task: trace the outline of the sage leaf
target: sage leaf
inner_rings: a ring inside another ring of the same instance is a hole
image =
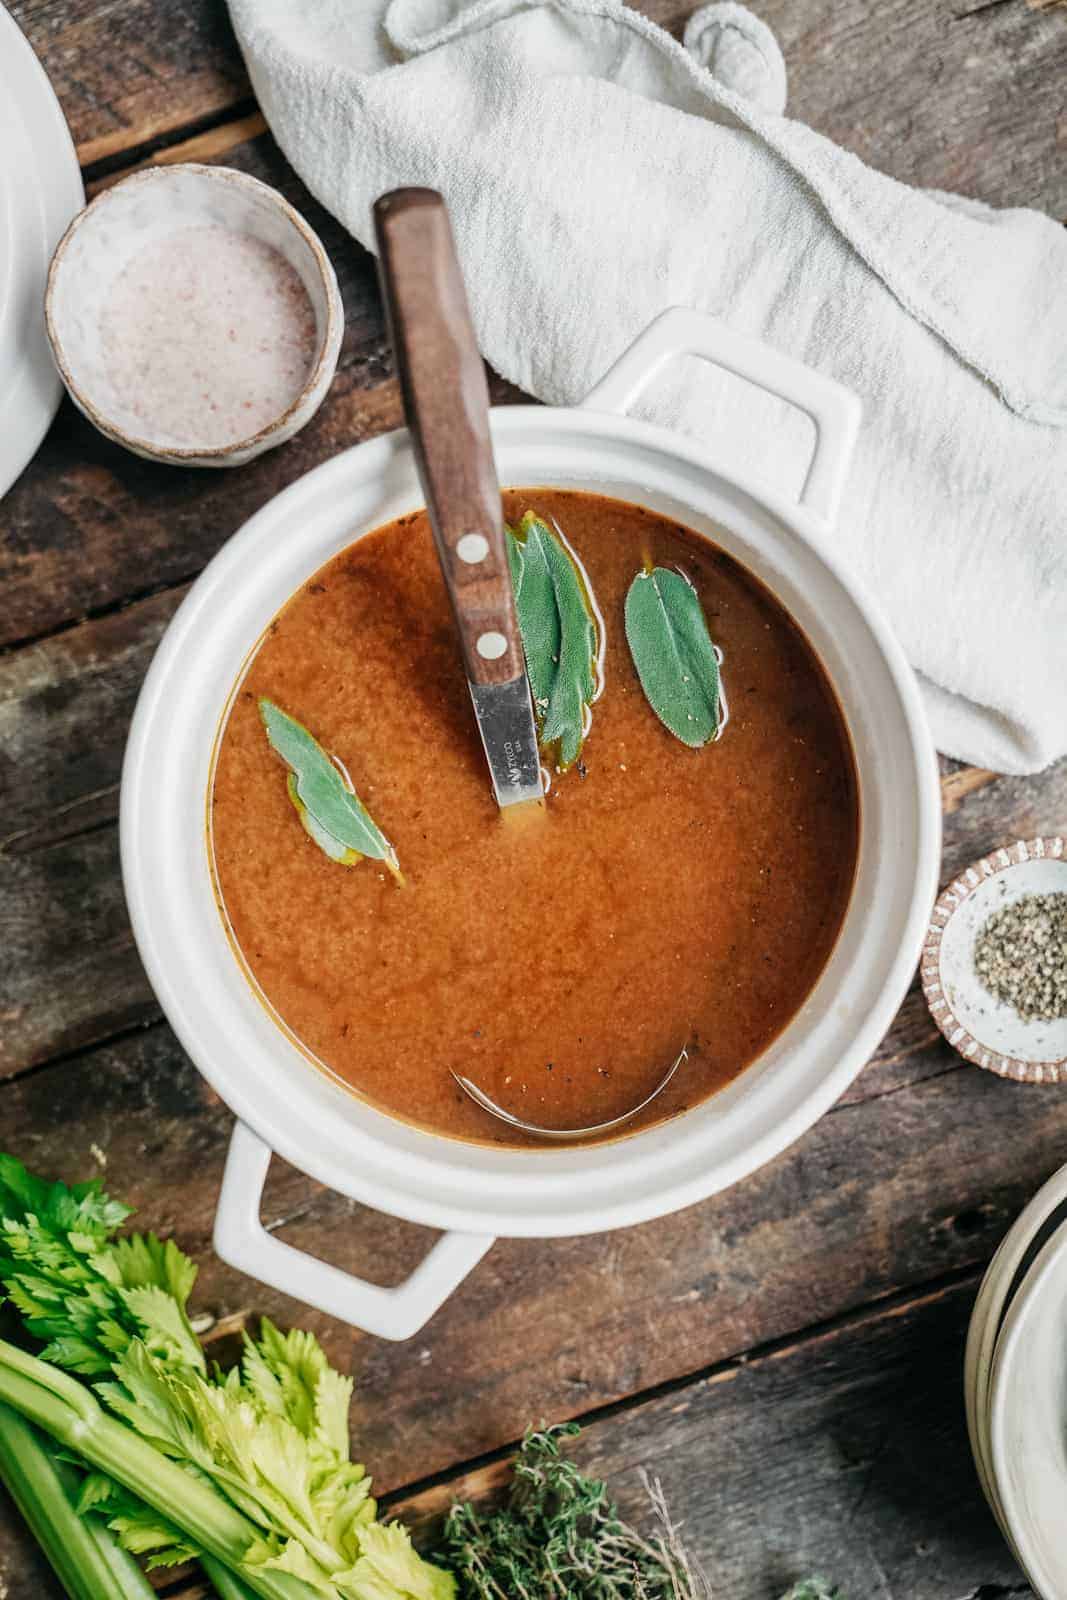
[[[292,803],[306,832],[331,860],[347,866],[354,865],[362,859],[361,853],[343,844],[319,824],[300,799],[296,775],[290,771],[287,777],[287,792]]]
[[[509,562],[542,753],[554,757],[563,771],[577,760],[591,721],[591,707],[601,688],[598,626],[588,581],[561,537],[543,520],[528,510],[517,527],[507,528]]]
[[[264,696],[257,702],[269,743],[291,769],[287,779],[287,793],[307,833],[331,860],[350,867],[364,857],[383,860],[394,874],[400,875],[395,851],[359,799],[343,773],[304,726]]]
[[[507,553],[511,580],[517,603],[524,570],[524,546],[509,526],[505,524],[505,542]]]
[[[690,747],[699,748],[717,736],[720,728],[721,689],[718,657],[695,589],[679,572],[659,567],[637,574],[630,587],[625,604],[625,627],[628,644],[643,690],[654,712],[673,735]]]

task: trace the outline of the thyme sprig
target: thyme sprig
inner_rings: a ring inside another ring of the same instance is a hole
[[[444,1557],[458,1576],[463,1600],[617,1600],[708,1600],[711,1588],[690,1559],[669,1516],[658,1483],[645,1480],[659,1530],[647,1538],[620,1518],[604,1483],[587,1476],[560,1452],[560,1442],[580,1432],[575,1424],[527,1432],[513,1467],[513,1480],[505,1506],[490,1514],[479,1513],[471,1504],[455,1505],[446,1521]]]

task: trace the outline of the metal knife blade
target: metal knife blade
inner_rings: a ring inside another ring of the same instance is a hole
[[[543,797],[543,787],[536,729],[527,675],[523,675],[502,684],[469,684],[479,730],[492,778],[497,803],[501,808]]]

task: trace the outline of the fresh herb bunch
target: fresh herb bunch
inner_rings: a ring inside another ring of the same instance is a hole
[[[703,1600],[711,1594],[705,1578],[689,1559],[668,1514],[657,1485],[648,1485],[660,1531],[647,1538],[621,1520],[603,1482],[583,1475],[577,1466],[561,1454],[559,1442],[580,1432],[575,1424],[527,1432],[513,1467],[513,1480],[505,1506],[490,1514],[481,1514],[470,1504],[454,1506],[446,1521],[444,1556],[458,1577],[463,1600],[643,1600]]]
[[[173,1243],[149,1234],[116,1239],[113,1234],[132,1213],[130,1208],[104,1194],[97,1182],[69,1187],[37,1178],[12,1157],[0,1154],[0,1280],[12,1305],[22,1316],[27,1332],[45,1344],[40,1358],[90,1378],[110,1374],[114,1362],[137,1339],[164,1365],[206,1371],[202,1350],[185,1311],[198,1269]]]
[[[246,1337],[242,1363],[227,1373],[209,1369],[185,1311],[197,1268],[174,1244],[148,1236],[113,1237],[130,1210],[107,1197],[96,1183],[69,1187],[36,1179],[11,1157],[0,1155],[0,1284],[29,1334],[46,1345],[39,1357],[0,1339],[0,1400],[58,1441],[65,1461],[81,1468],[77,1512],[105,1523],[122,1546],[155,1567],[199,1555],[221,1593],[277,1600],[453,1600],[453,1579],[418,1556],[404,1527],[379,1524],[364,1467],[349,1460],[348,1414],[352,1382],[332,1369],[313,1335],[297,1330],[284,1335],[264,1320],[258,1342]]]

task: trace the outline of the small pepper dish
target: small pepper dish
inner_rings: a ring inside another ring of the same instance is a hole
[[[75,404],[105,436],[150,460],[196,466],[237,466],[293,436],[317,412],[336,370],[344,319],[335,274],[321,242],[301,216],[279,193],[251,176],[230,168],[186,164],[143,169],[106,191],[75,217],[52,257],[45,298],[45,322],[56,366]]]
[[[921,974],[924,993],[934,1021],[949,1043],[965,1058],[986,1069],[1017,1081],[1048,1084],[1067,1081],[1067,1019],[1027,1020],[986,990],[974,967],[975,942],[988,917],[1027,896],[1067,892],[1067,842],[1061,836],[1017,841],[975,862],[945,888],[934,906],[922,953]]]

